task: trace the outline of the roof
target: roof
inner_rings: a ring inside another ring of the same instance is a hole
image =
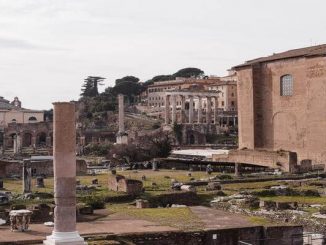
[[[297,49],[289,50],[284,52],[278,53],[276,53],[270,56],[262,57],[251,60],[249,60],[242,64],[233,67],[233,69],[239,68],[252,65],[254,64],[279,60],[286,59],[301,57],[307,57],[322,56],[326,56],[326,44],[322,44],[322,45],[313,46]]]

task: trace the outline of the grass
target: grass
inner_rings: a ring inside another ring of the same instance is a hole
[[[267,218],[259,216],[251,216],[247,217],[248,220],[249,221],[254,224],[258,225],[267,226],[265,225],[270,225],[272,224]]]
[[[314,197],[296,196],[277,196],[273,197],[264,197],[260,199],[268,201],[288,202],[296,202],[300,204],[320,204],[325,205],[326,203],[326,197]]]
[[[162,225],[169,226],[184,230],[197,230],[203,228],[203,224],[197,216],[191,212],[191,211],[188,207],[172,208],[149,208],[139,209],[135,208],[135,206],[127,204],[121,204],[119,205],[115,204],[113,205],[109,205],[108,208],[112,212],[140,219],[147,220],[152,222],[156,222]]]

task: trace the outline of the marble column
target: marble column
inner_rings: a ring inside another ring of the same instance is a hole
[[[17,154],[18,152],[17,141],[17,137],[16,133],[13,137],[13,150],[14,154]]]
[[[169,116],[170,113],[170,95],[166,95],[165,98],[165,125],[166,123],[168,126],[169,123],[170,114]]]
[[[15,153],[20,154],[21,154],[22,150],[22,139],[20,133],[18,133],[17,136],[17,152]]]
[[[175,122],[176,124],[176,96],[174,95],[172,95],[172,124],[173,126]]]
[[[32,192],[31,185],[32,176],[31,163],[29,159],[24,159],[23,162],[23,174],[22,172],[23,178],[23,194],[26,193],[30,193]]]
[[[123,133],[125,131],[124,120],[124,95],[120,94],[118,96],[118,104],[119,114],[118,118],[119,128],[119,133]]]
[[[206,123],[209,124],[211,123],[211,98],[209,97],[207,97],[206,110]]]
[[[198,124],[202,123],[202,97],[199,96],[198,99],[198,122],[196,123],[200,123]]]
[[[185,96],[181,95],[181,107],[180,118],[180,122],[183,123],[185,122]]]
[[[189,96],[189,123],[192,124],[193,122],[193,112],[194,114],[193,107],[193,96]]]
[[[54,192],[55,204],[56,206],[54,212],[54,229],[52,233],[43,243],[46,245],[64,245],[68,244],[77,245],[86,244],[83,239],[76,230],[76,156],[75,152],[76,142],[75,113],[75,107],[74,103],[64,102],[56,102],[54,105],[54,118],[53,122],[54,126],[54,147],[53,151],[54,161]]]
[[[218,97],[213,97],[214,103],[214,109],[213,107],[214,113],[214,124],[217,124],[218,122]]]

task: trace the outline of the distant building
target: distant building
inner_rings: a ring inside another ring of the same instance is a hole
[[[277,151],[283,150],[297,153],[299,162],[304,161],[311,160],[312,164],[320,163],[325,164],[326,160],[326,59],[326,44],[315,46],[292,50],[248,61],[245,63],[234,67],[233,70],[237,72],[238,84],[239,144],[240,149],[246,148],[251,150],[262,149]]]
[[[16,96],[12,102],[10,102],[2,97],[0,97],[0,147],[2,147],[3,154],[7,148],[14,153],[18,154],[22,152],[22,148],[31,147],[37,147],[41,146],[43,147],[52,145],[52,122],[44,122],[44,111],[36,110],[26,109],[22,107],[22,102]]]
[[[44,121],[44,112],[39,110],[34,110],[26,109],[21,107],[22,104],[16,96],[13,101],[11,103],[7,100],[2,97],[0,97],[0,127],[3,128],[7,126],[8,124],[13,122],[16,123],[31,123],[40,122]]]

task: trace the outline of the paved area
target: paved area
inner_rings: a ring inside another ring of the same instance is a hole
[[[202,206],[193,206],[195,207],[190,207],[191,210],[202,221],[207,229],[224,229],[231,228],[250,227],[257,226],[248,221],[249,220],[245,217],[240,215],[228,213],[223,211],[218,210]]]
[[[176,231],[179,229],[161,225],[157,223],[144,220],[137,219],[119,214],[111,214],[104,217],[100,210],[98,214],[101,218],[97,220],[90,220],[87,222],[82,222],[77,224],[77,230],[83,235],[108,234],[108,233],[115,234],[153,232]],[[201,206],[190,207],[190,208],[194,214],[200,218],[205,225],[205,229],[220,229],[244,227],[248,227],[255,226],[244,217],[240,215],[236,215],[221,211]],[[45,239],[46,236],[51,234],[53,228],[44,226],[43,224],[30,224],[30,231],[24,232],[11,232],[9,226],[0,226],[0,244],[4,242],[20,242],[25,241],[34,242],[36,244]]]
[[[143,232],[151,232],[174,231],[178,229],[166,226],[160,225],[156,223],[143,220],[133,219],[127,217],[117,216],[113,214],[105,218],[95,221],[79,223],[77,225],[77,229],[81,235],[113,233],[112,234],[134,233]],[[45,239],[46,236],[51,234],[53,227],[47,227],[42,224],[30,224],[30,231],[24,232],[11,232],[9,226],[0,226],[0,243],[5,242],[31,241],[35,241],[35,243]]]

